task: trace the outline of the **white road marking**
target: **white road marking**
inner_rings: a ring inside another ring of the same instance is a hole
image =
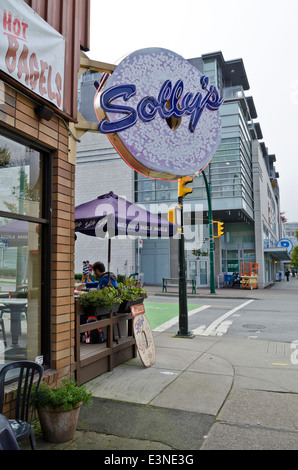
[[[225,319],[232,315],[237,311],[243,308],[254,300],[252,299],[227,312],[212,323],[202,332],[198,333],[195,332],[199,329],[197,329],[192,332],[195,334],[199,334],[203,336],[216,336],[216,332],[217,330],[219,325],[224,322]],[[224,329],[227,325],[227,322],[225,322]]]
[[[202,325],[197,328],[193,330],[192,331],[193,334],[196,335],[201,335],[202,333],[206,329],[206,325]]]
[[[229,327],[233,322],[229,320],[226,320],[219,324],[219,325],[214,332],[213,336],[223,336],[227,331]]]
[[[159,326],[154,329],[153,331],[160,332],[164,331],[179,322],[179,316],[178,316],[171,319]],[[199,307],[188,312],[188,316],[190,316],[194,314],[204,310],[211,307],[209,306],[211,305],[206,305]]]

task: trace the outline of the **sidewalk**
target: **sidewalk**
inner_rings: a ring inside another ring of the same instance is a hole
[[[139,358],[135,358],[92,380],[87,385],[93,394],[93,405],[81,408],[77,432],[73,441],[61,444],[50,444],[37,437],[37,447],[41,450],[104,450],[108,452],[143,450],[156,452],[164,450],[184,451],[207,450],[298,450],[298,365],[291,363],[291,344],[256,340],[222,337],[177,338],[168,333],[155,333],[156,362],[151,368],[145,368]],[[278,295],[298,295],[298,278],[291,278],[290,282],[282,281],[269,289],[248,291],[237,289],[220,289],[213,295],[237,298],[261,298]],[[160,295],[161,288],[147,287],[148,293]],[[207,290],[196,294],[203,297],[211,295]]]
[[[252,290],[239,288],[225,287],[219,288],[215,285],[215,294],[210,294],[210,287],[196,288],[196,294],[191,294],[189,288],[187,295],[188,299],[194,298],[204,298],[208,297],[225,298],[241,298],[245,299],[249,298],[256,299],[261,299],[266,298],[269,296],[279,295],[281,291],[290,295],[298,295],[298,277],[293,278],[291,276],[289,282],[284,279],[279,282],[275,282],[270,286],[263,289],[254,289]],[[162,286],[145,286],[149,296],[150,295],[173,296],[178,296],[178,288],[167,287],[168,292],[162,293]]]

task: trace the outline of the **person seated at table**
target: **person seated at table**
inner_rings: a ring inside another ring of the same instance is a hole
[[[109,273],[110,275],[110,285],[114,287],[117,287],[117,279],[115,275],[116,274],[106,272],[105,266],[102,262],[98,261],[99,262],[95,262],[92,266],[93,271],[97,279],[99,279],[98,281],[92,282],[87,282],[79,284],[75,289],[79,291],[83,288],[88,288],[86,289],[94,288],[101,289],[108,286],[109,278]]]

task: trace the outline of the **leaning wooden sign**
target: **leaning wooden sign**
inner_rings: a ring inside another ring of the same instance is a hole
[[[145,314],[145,309],[144,304],[138,304],[130,307],[133,318],[133,329],[137,347],[140,358],[145,367],[149,367],[154,364],[155,360],[155,348],[152,331],[148,320]]]

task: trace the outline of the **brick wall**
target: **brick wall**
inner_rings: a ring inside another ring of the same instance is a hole
[[[69,162],[69,133],[64,123],[59,117],[55,116],[49,121],[39,120],[34,111],[37,104],[24,95],[18,92],[0,80],[0,125],[28,139],[49,149],[53,154],[52,218],[52,285],[51,300],[52,304],[51,317],[51,355],[52,359],[51,370],[46,373],[47,380],[52,381],[65,376],[73,375],[74,369],[74,353],[75,323],[74,300],[73,296],[74,288],[74,216],[75,166]],[[6,408],[10,408],[8,396]]]
[[[16,392],[14,383],[12,383],[5,388],[4,406],[3,407],[2,414],[3,414],[9,419],[13,419],[15,415],[16,401]],[[53,370],[49,370],[44,373],[43,377],[43,381],[49,384],[50,386],[55,384],[57,382],[58,378],[58,372]]]
[[[59,373],[59,377],[67,375],[73,372],[74,356],[75,323],[74,300],[74,202],[75,166],[68,162],[68,148],[67,146],[68,136],[60,122],[57,137],[58,150],[54,152],[53,173],[52,210],[53,217],[52,230],[52,324],[52,333],[53,337],[52,346],[52,352],[53,368],[57,369]]]

